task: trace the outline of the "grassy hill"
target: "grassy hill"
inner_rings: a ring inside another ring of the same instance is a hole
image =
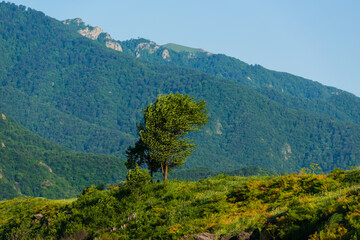
[[[170,49],[176,52],[183,52],[192,53],[203,52],[205,51],[199,48],[193,48],[177,44],[173,43],[169,43],[161,46],[164,48],[169,49]]]
[[[76,199],[57,201],[38,198],[17,199],[0,202],[0,239],[41,239],[46,238],[67,239],[200,239],[194,237],[206,233],[216,239],[229,239],[236,236],[251,236],[251,239],[291,239],[295,240],[312,239],[357,239],[360,233],[358,212],[359,206],[359,196],[360,170],[350,171],[337,170],[328,175],[317,175],[304,171],[302,175],[294,174],[277,177],[231,177],[224,175],[195,182],[171,181],[167,183],[148,183],[139,188],[134,188],[128,184],[108,186],[108,190],[101,190],[93,187],[86,189],[80,197]]]
[[[119,179],[124,179],[126,172],[123,162],[124,161],[112,156],[77,153],[44,140],[37,135],[31,132],[18,124],[9,116],[2,113],[0,123],[0,199],[8,199],[21,196],[35,196],[51,198],[67,198],[77,196],[85,188],[93,184],[112,183]]]
[[[359,125],[335,120],[328,116],[289,107],[233,80],[218,78],[195,69],[150,62],[134,57],[127,53],[131,46],[135,46],[138,40],[129,40],[122,53],[105,47],[102,43],[88,39],[78,34],[73,27],[51,18],[40,12],[8,3],[0,3],[0,108],[27,128],[45,138],[76,151],[107,154],[123,156],[125,149],[136,140],[136,123],[141,119],[141,110],[149,103],[154,101],[158,95],[173,92],[187,94],[206,101],[211,121],[203,132],[191,135],[198,147],[186,164],[185,169],[196,167],[205,167],[211,170],[227,171],[253,165],[277,171],[296,171],[313,163],[319,163],[326,172],[336,167],[346,168],[360,165],[360,136]],[[350,109],[352,114],[358,114],[355,107]],[[351,102],[351,97],[344,104]],[[317,96],[317,89],[313,97]]]

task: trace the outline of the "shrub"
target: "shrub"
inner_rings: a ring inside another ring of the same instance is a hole
[[[144,169],[139,169],[141,168],[137,165],[135,169],[133,170],[129,170],[129,171],[126,177],[126,185],[130,188],[132,193],[137,195],[138,199],[140,196],[144,186],[145,186],[152,181],[150,180],[152,179],[148,171]]]

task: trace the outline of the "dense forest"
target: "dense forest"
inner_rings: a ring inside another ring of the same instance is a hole
[[[253,89],[265,96],[281,104],[294,109],[325,115],[338,120],[349,122],[360,123],[360,99],[352,94],[346,92],[332,87],[325,86],[317,82],[302,78],[291,74],[269,70],[259,65],[250,65],[243,62],[238,59],[221,54],[213,54],[201,49],[196,49],[175,44],[158,45],[152,41],[142,38],[123,41],[116,41],[121,45],[124,52],[137,58],[159,64],[192,68],[216,77],[220,80],[224,79],[234,81]],[[80,19],[70,19],[65,22],[77,31],[92,27],[87,25]],[[101,33],[96,41],[104,44],[104,36],[110,37],[105,33]],[[164,59],[163,54],[166,50],[169,56]]]
[[[201,49],[195,49],[173,44],[168,44],[160,46],[146,39],[140,38],[124,41],[119,41],[125,52],[141,59],[165,65],[172,65],[192,68],[216,77],[220,80],[231,80],[253,89],[272,100],[277,102],[290,108],[328,116],[335,119],[343,121],[358,123],[360,122],[360,99],[354,95],[332,87],[325,86],[316,82],[286,73],[269,70],[259,65],[249,65],[235,58],[220,54],[213,54]],[[165,50],[168,51],[169,57],[165,59],[161,55]],[[86,25],[78,25],[77,29],[80,29]]]
[[[314,163],[319,163],[325,172],[337,167],[346,168],[359,165],[360,145],[359,128],[356,118],[351,116],[358,114],[355,108],[349,107],[349,113],[341,112],[346,122],[331,116],[336,113],[319,115],[300,108],[296,109],[289,106],[289,100],[275,101],[256,90],[231,79],[217,77],[192,68],[153,63],[139,59],[126,53],[126,45],[123,53],[105,47],[102,43],[88,39],[78,34],[74,28],[34,10],[8,3],[0,3],[0,60],[1,64],[0,85],[0,106],[3,112],[13,117],[21,124],[48,140],[58,143],[73,150],[93,153],[112,154],[122,157],[127,147],[135,142],[136,132],[136,123],[140,120],[141,112],[149,102],[153,102],[160,93],[165,94],[176,92],[193,96],[197,99],[206,101],[210,120],[203,132],[193,134],[192,138],[198,146],[197,150],[185,164],[185,168],[198,167],[205,167],[213,170],[226,171],[251,165],[255,165],[277,171],[297,171]],[[295,95],[293,100],[296,104],[299,96]],[[320,95],[325,97],[329,91],[325,91]]]
[[[113,156],[98,155],[83,153],[76,153],[53,143],[46,141],[18,124],[11,117],[1,113],[0,126],[0,199],[7,199],[24,196],[34,196],[52,198],[65,198],[76,197],[85,187],[107,183],[114,183],[118,180],[125,179],[126,169],[124,165],[124,161]]]

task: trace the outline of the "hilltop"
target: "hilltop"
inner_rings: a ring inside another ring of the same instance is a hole
[[[337,170],[328,175],[317,175],[304,171],[301,175],[293,174],[280,177],[231,177],[223,175],[195,182],[171,181],[167,183],[154,183],[142,184],[139,189],[128,184],[107,186],[107,190],[93,187],[85,189],[78,199],[56,201],[38,198],[17,199],[0,202],[0,238],[5,239],[19,238],[24,239],[54,238],[59,239],[221,239],[280,239],[356,239],[359,234],[359,220],[358,215],[360,170],[350,171]]]

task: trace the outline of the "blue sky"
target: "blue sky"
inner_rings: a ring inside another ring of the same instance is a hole
[[[59,20],[78,17],[82,18],[88,24],[100,27],[111,35],[115,40],[126,40],[132,38],[143,37],[151,40],[159,44],[176,43],[192,47],[201,48],[214,53],[222,53],[237,58],[250,64],[259,64],[269,69],[291,73],[297,75],[351,92],[360,97],[360,1],[356,0],[272,0],[226,0],[222,1],[204,0],[184,0],[180,1],[170,0],[155,0],[151,1],[141,0],[102,0],[12,0],[11,2],[33,8]]]

